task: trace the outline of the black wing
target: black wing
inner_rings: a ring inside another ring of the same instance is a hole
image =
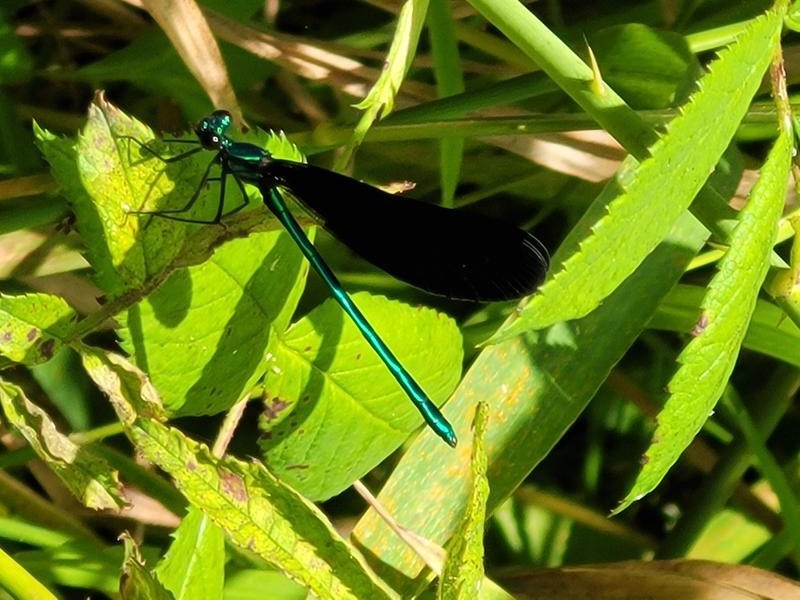
[[[313,165],[272,159],[261,163],[261,181],[266,187],[279,186],[285,188],[335,237],[363,258],[396,278],[430,293],[456,299],[486,302],[514,299],[532,293],[543,282],[549,263],[549,256],[544,246],[532,235],[502,221],[468,212],[449,209],[388,193],[352,178]]]

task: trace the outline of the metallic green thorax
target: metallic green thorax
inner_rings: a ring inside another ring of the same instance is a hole
[[[254,144],[235,142],[225,134],[233,122],[230,113],[226,111],[216,111],[211,115],[201,120],[195,127],[195,132],[201,144],[205,149],[219,151],[218,160],[222,166],[224,174],[230,174],[242,181],[256,185],[260,182],[261,175],[257,168],[261,160],[271,160],[271,154]]]

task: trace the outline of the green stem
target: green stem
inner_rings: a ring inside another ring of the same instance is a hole
[[[18,563],[0,547],[0,586],[19,600],[57,600],[57,597]]]

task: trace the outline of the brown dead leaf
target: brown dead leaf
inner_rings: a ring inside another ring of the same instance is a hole
[[[578,566],[555,569],[543,569],[495,579],[519,600],[560,600],[566,598],[573,600],[673,600],[678,599],[709,600],[800,600],[800,584],[776,574],[753,567],[695,560],[673,560],[649,562],[630,561],[611,564]]]

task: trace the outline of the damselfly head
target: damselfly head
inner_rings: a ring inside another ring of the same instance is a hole
[[[225,110],[217,110],[210,115],[200,120],[195,127],[195,132],[201,144],[205,149],[214,150],[214,149],[221,150],[227,140],[225,133],[232,123],[232,118],[231,113]]]

